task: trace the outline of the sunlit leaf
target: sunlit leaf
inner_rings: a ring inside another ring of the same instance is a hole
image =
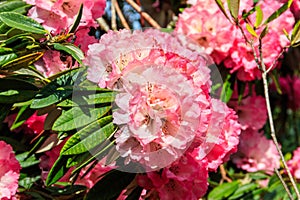
[[[0,20],[8,26],[19,29],[25,31],[40,34],[47,34],[47,32],[42,25],[41,25],[37,22],[31,18],[25,16],[21,14],[13,12],[4,12],[0,13]]]
[[[77,14],[77,16],[69,32],[70,33],[74,33],[78,26],[82,17],[83,8],[83,4],[82,3]]]
[[[238,16],[239,10],[240,0],[227,0],[231,16],[236,20]]]
[[[284,3],[281,7],[269,16],[264,23],[265,25],[274,20],[277,18],[290,7],[293,1],[294,0],[288,0],[288,2]]]
[[[254,27],[255,25],[255,27],[259,27],[263,20],[263,12],[261,8],[259,7],[261,6],[257,6],[255,7],[256,13],[256,19]]]
[[[77,47],[75,45],[69,44],[63,44],[55,43],[53,47],[57,50],[62,51],[64,51],[72,56],[78,63],[82,65],[83,64],[82,61],[84,59],[84,55],[82,51]]]
[[[252,26],[247,23],[246,26],[247,31],[253,36],[256,37],[258,37],[255,31]]]
[[[230,196],[232,194],[239,188],[239,183],[238,181],[234,181],[229,183],[224,183],[214,188],[208,195],[208,200],[220,200]]]

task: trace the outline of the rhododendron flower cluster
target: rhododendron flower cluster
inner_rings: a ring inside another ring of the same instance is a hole
[[[292,174],[296,179],[300,179],[300,147],[299,147],[293,152],[293,156],[292,159],[287,162],[289,168]]]
[[[204,47],[207,53],[209,53],[217,64],[223,63],[226,67],[230,69],[230,73],[237,72],[237,77],[241,80],[246,81],[250,81],[261,77],[261,73],[256,64],[253,54],[252,49],[250,45],[246,45],[244,37],[235,25],[231,24],[218,7],[214,0],[198,0],[191,8],[187,8],[179,17],[176,27],[177,32],[186,35],[200,45]],[[268,37],[262,38],[262,51],[264,62],[267,67],[270,67],[280,54],[284,47],[288,45],[288,41],[283,31],[284,28],[287,32],[291,32],[295,20],[291,11],[286,11],[274,21],[270,22],[268,25]],[[283,4],[277,1],[263,0],[258,2],[256,6],[260,6],[263,12],[265,19],[278,9]],[[248,0],[246,1],[241,1],[240,11],[248,11],[253,7],[253,0]],[[241,21],[240,23],[248,37],[252,37],[245,27],[245,22]],[[248,19],[253,25],[255,21],[255,14],[251,14]],[[258,42],[256,38],[253,44],[255,48],[258,47]],[[263,28],[258,28],[256,33],[260,34]]]
[[[20,171],[21,167],[19,163],[15,157],[15,155],[11,146],[7,144],[3,141],[0,141],[0,150],[1,148],[0,155],[0,199],[2,200],[8,199],[12,199],[16,193],[18,186],[18,180],[20,175]]]
[[[141,186],[145,187],[163,199],[174,199],[176,195],[185,196],[196,199],[204,195],[207,187],[207,174],[209,170],[216,170],[219,165],[227,160],[230,154],[236,151],[240,129],[235,113],[223,103],[210,97],[210,91],[211,83],[208,65],[208,59],[203,52],[192,51],[182,44],[184,40],[175,36],[155,30],[150,29],[143,32],[137,31],[131,33],[130,31],[110,32],[102,37],[99,43],[90,45],[85,63],[89,66],[87,78],[102,87],[106,87],[118,91],[115,102],[117,109],[113,112],[114,122],[120,128],[115,135],[116,141],[116,149],[125,160],[125,164],[130,162],[142,164],[146,173],[141,180]],[[145,179],[152,181],[145,185]],[[169,192],[171,190],[176,193]]]
[[[241,133],[240,138],[240,143],[238,148],[238,152],[233,156],[232,161],[240,168],[249,172],[255,172],[263,169],[266,173],[273,174],[274,170],[280,168],[280,161],[279,163],[280,158],[279,154],[272,140],[269,140],[263,135],[264,134],[252,129],[247,129]]]

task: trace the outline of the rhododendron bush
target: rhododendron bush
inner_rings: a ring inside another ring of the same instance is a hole
[[[67,0],[9,0],[0,2],[0,117],[2,121],[0,128],[0,199],[85,199],[89,200],[102,199],[194,200],[201,199],[299,199],[300,177],[300,100],[300,53],[298,45],[300,41],[299,0],[244,0],[240,1],[204,0],[173,1]]]

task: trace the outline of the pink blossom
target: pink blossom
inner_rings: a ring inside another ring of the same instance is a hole
[[[257,130],[248,129],[243,131],[240,137],[240,143],[238,147],[238,152],[233,156],[232,161],[240,168],[249,172],[255,172],[260,170],[264,170],[268,173],[272,175],[274,168],[279,168],[280,164],[280,158],[276,148],[272,140],[267,139],[263,134],[258,132]]]
[[[247,81],[251,81],[261,77],[261,73],[255,61],[251,46],[245,43],[245,40],[239,29],[233,25],[227,19],[220,10],[214,0],[198,0],[197,2],[193,1],[193,6],[184,10],[184,11],[179,17],[176,27],[176,32],[186,35],[200,45],[204,47],[206,52],[211,55],[216,63],[219,64],[223,62],[226,68],[230,69],[230,73],[237,73],[238,80]],[[293,15],[290,11],[286,11],[278,18],[268,24],[268,33],[266,37],[262,39],[262,51],[264,63],[268,69],[278,57],[285,46],[287,46],[289,42],[284,34],[283,29],[290,33],[295,21]],[[279,1],[263,0],[258,2],[256,6],[260,6],[264,15],[264,21],[268,17],[282,5]],[[255,49],[258,50],[258,40],[249,34],[245,26],[245,21],[241,20],[240,23],[247,37],[253,39],[253,44]],[[240,12],[244,10],[248,11],[252,8],[253,2],[252,0],[241,1]],[[250,21],[250,24],[254,24],[256,18],[255,13],[249,16],[247,20]],[[263,27],[258,27],[256,31],[258,35],[262,32]],[[227,8],[226,2],[224,7]],[[241,18],[241,13],[238,14]]]
[[[62,55],[59,51],[53,50],[46,50],[42,58],[42,60],[40,60],[35,63],[35,67],[45,76],[48,77],[58,73],[65,70],[70,69],[74,67],[72,63],[72,59],[70,56],[66,56],[64,61],[61,60]]]
[[[9,199],[13,198],[16,193],[18,186],[18,181],[21,167],[19,163],[15,157],[15,155],[11,146],[7,144],[3,141],[0,141],[0,147],[1,151],[0,156],[0,199]]]
[[[300,179],[300,147],[299,147],[293,152],[293,156],[292,159],[287,162],[287,164],[292,174],[296,179]]]
[[[148,190],[145,197],[152,199],[159,199],[174,200],[187,199],[194,200],[198,199],[204,195],[208,187],[207,181],[208,175],[207,166],[207,162],[204,161],[200,163],[190,155],[186,154],[177,161],[170,166],[165,168],[159,172],[149,172],[145,175],[141,175],[137,177],[137,183],[142,187]]]

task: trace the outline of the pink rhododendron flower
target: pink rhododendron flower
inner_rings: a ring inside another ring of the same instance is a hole
[[[265,101],[265,97],[259,96],[253,95],[255,96],[250,96],[246,98],[242,99],[240,103],[231,101],[230,104],[237,112],[239,117],[238,116],[238,121],[239,121],[241,125],[243,130],[245,130],[249,128],[256,130],[258,130],[262,128],[265,124],[267,119],[267,110]]]
[[[251,46],[245,44],[245,39],[239,30],[232,24],[228,20],[221,11],[214,0],[199,0],[196,2],[193,1],[194,5],[190,8],[185,9],[183,13],[179,17],[176,27],[176,32],[186,35],[200,45],[204,47],[206,52],[211,55],[217,64],[223,62],[225,67],[229,68],[231,73],[237,72],[237,77],[241,80],[246,81],[250,81],[261,77],[261,73],[258,68],[253,55]],[[287,32],[291,32],[295,20],[292,13],[290,11],[286,11],[278,18],[268,24],[268,33],[266,37],[262,39],[262,51],[264,62],[267,67],[270,67],[280,54],[284,47],[288,45],[288,41],[283,31],[284,28]],[[256,4],[262,9],[264,16],[264,20],[282,5],[279,1],[261,0]],[[240,2],[240,13],[244,10],[248,11],[253,7],[253,0],[248,0]],[[252,38],[252,37],[245,28],[245,21],[240,22],[248,38]],[[256,18],[254,13],[248,17],[248,20],[254,24]],[[257,38],[253,44],[256,50],[258,46]],[[259,35],[264,28],[257,28],[257,32]]]
[[[299,147],[293,152],[293,156],[292,159],[287,162],[287,164],[292,174],[296,179],[300,179],[300,147]]]
[[[44,129],[44,122],[46,118],[46,115],[44,115],[38,116],[37,113],[35,113],[27,119],[21,126],[13,130],[15,132],[22,132],[29,135],[32,134],[37,135],[35,134],[40,134]],[[7,116],[4,122],[8,123],[8,127],[11,128],[17,116],[17,114],[12,114]]]
[[[138,31],[132,32],[125,30],[118,32],[109,32],[102,37],[99,43],[90,45],[85,62],[88,66],[88,79],[96,83],[101,87],[106,87],[118,91],[115,101],[117,107],[113,113],[114,121],[120,128],[115,134],[117,151],[125,158],[125,165],[130,162],[142,164],[146,173],[143,177],[144,183],[138,183],[148,190],[146,196],[157,196],[163,199],[179,199],[185,197],[192,199],[196,199],[204,195],[207,188],[207,182],[208,170],[215,170],[219,165],[227,160],[230,154],[236,151],[240,129],[235,113],[223,103],[210,97],[210,91],[211,83],[208,65],[208,60],[204,53],[190,50],[183,39],[157,30],[150,29],[143,32]],[[163,172],[157,172],[161,168]],[[185,164],[179,163],[184,160]]]
[[[159,172],[149,172],[145,175],[141,175],[137,177],[137,183],[142,187],[147,189],[148,191],[145,196],[151,199],[159,199],[174,200],[187,199],[194,200],[198,199],[205,194],[208,186],[207,179],[208,177],[207,164],[204,159],[200,164],[195,158],[188,154],[184,155],[177,161],[170,166],[166,168]]]
[[[255,172],[260,170],[264,170],[268,173],[272,175],[274,168],[279,168],[280,164],[280,157],[275,145],[272,140],[267,139],[263,134],[258,132],[257,130],[247,129],[241,133],[240,139],[240,143],[238,147],[238,152],[233,156],[232,161],[240,168],[249,172]]]
[[[1,148],[0,155],[0,199],[9,199],[13,198],[16,193],[18,186],[18,180],[20,175],[20,171],[21,167],[19,163],[15,157],[15,155],[11,146],[7,144],[3,141],[0,141],[0,150]]]
[[[41,60],[40,60],[35,63],[35,67],[41,72],[42,72],[44,76],[48,77],[60,72],[66,70],[70,69],[74,67],[72,63],[72,58],[69,56],[67,56],[65,61],[62,61],[61,58],[62,54],[58,51],[52,50],[46,50],[44,54]]]

